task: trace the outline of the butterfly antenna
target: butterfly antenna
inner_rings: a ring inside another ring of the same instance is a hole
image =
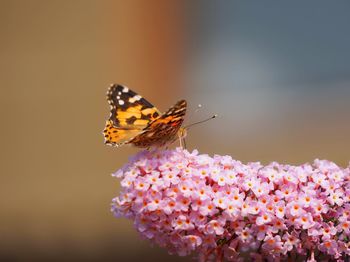
[[[216,114],[214,115],[209,118],[193,123],[186,126],[183,128],[187,129],[192,126],[206,122],[219,116]]]

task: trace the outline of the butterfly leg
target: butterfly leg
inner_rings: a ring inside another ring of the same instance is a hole
[[[186,142],[185,138],[184,137],[182,138],[183,142],[183,148],[186,149],[187,149]]]
[[[181,135],[179,135],[179,141],[181,149],[186,149],[186,145],[185,138]]]

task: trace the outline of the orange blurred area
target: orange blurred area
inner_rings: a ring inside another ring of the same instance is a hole
[[[233,83],[238,92],[222,88],[217,78],[210,78],[216,85],[204,80],[211,75],[203,69],[213,60],[200,47],[205,40],[192,35],[191,12],[201,21],[205,21],[206,15],[200,16],[200,2],[168,1],[153,0],[149,1],[39,0],[5,0],[1,2],[0,19],[1,87],[2,151],[0,198],[1,212],[0,235],[0,261],[7,261],[190,261],[191,258],[175,257],[139,238],[130,221],[114,218],[110,211],[111,199],[119,194],[119,181],[109,175],[124,164],[138,149],[129,147],[113,148],[104,145],[102,131],[109,113],[105,95],[109,84],[114,82],[128,85],[148,99],[162,111],[180,99],[186,98],[190,104],[188,124],[218,112],[219,118],[191,129],[187,139],[189,149],[197,148],[203,153],[229,154],[242,161],[261,161],[265,164],[275,160],[283,163],[300,164],[318,158],[327,158],[344,167],[350,161],[349,74],[339,80],[321,85],[334,86],[340,83],[343,87],[336,92],[328,91],[310,95],[302,90],[291,94],[284,91],[244,89]],[[205,105],[200,113],[193,114],[198,103]],[[258,86],[261,80],[257,76],[253,85]],[[196,26],[207,28],[205,23]],[[306,83],[297,83],[298,88]],[[214,45],[217,51],[221,45]],[[204,84],[197,80],[202,77]]]
[[[181,5],[169,2],[156,1],[2,1],[1,14],[1,61],[2,81],[1,114],[3,121],[2,135],[3,141],[0,201],[1,207],[1,233],[0,261],[74,261],[78,260],[115,261],[135,261],[158,258],[168,259],[167,251],[151,248],[147,242],[139,239],[130,221],[115,219],[109,210],[111,199],[117,195],[119,187],[118,182],[109,175],[117,169],[137,150],[130,148],[117,149],[104,146],[102,131],[110,110],[104,96],[110,83],[119,82],[132,86],[143,95],[153,100],[162,110],[182,94],[177,71],[181,60]],[[172,97],[168,96],[171,89]]]

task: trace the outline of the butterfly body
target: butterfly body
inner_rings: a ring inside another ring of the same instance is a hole
[[[181,127],[186,111],[187,104],[185,100],[181,100],[163,114],[148,101],[133,91],[126,87],[121,85],[111,85],[107,93],[107,99],[111,107],[110,119],[106,121],[106,126],[104,130],[105,143],[112,146],[120,146],[126,144],[132,144],[137,147],[145,148],[154,147],[159,147],[174,142],[178,136],[184,133]]]

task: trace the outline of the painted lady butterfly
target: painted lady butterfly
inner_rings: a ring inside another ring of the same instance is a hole
[[[120,146],[126,144],[132,144],[137,147],[145,148],[162,146],[174,142],[178,135],[181,140],[185,133],[185,129],[181,127],[186,111],[187,104],[185,100],[179,100],[176,104],[163,114],[145,99],[125,86],[113,84],[109,88],[107,94],[107,100],[111,107],[110,117],[106,122],[105,128],[103,132],[105,139],[105,144],[113,146]]]

